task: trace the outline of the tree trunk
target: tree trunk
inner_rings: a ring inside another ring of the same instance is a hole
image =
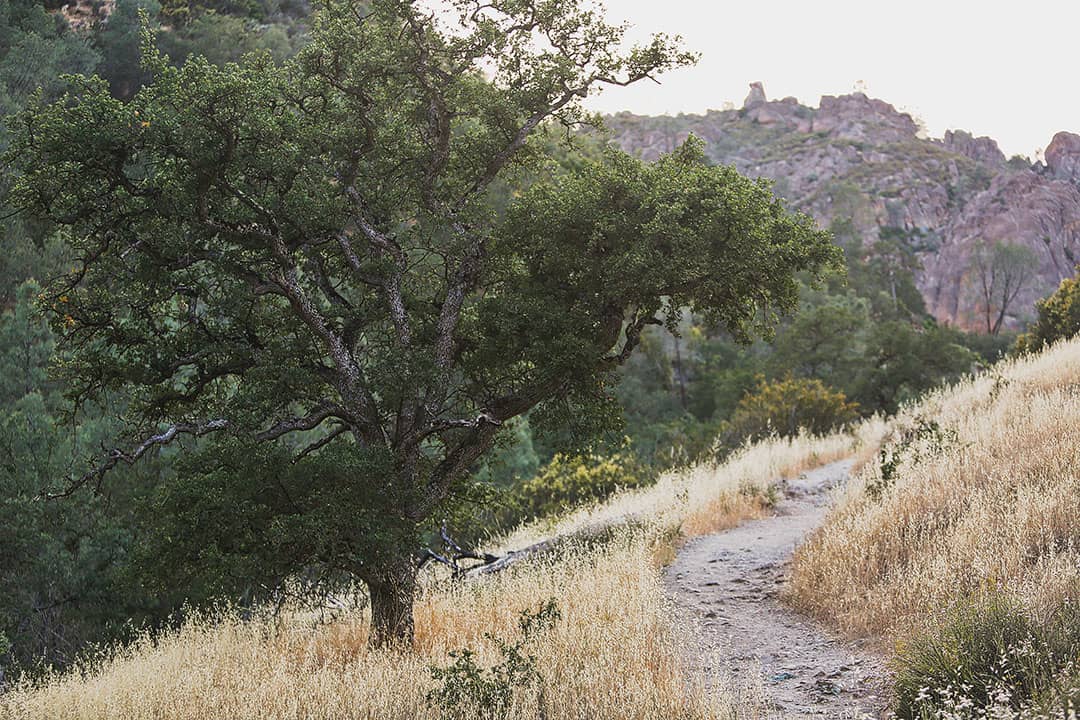
[[[366,579],[371,605],[371,630],[368,644],[374,648],[383,648],[394,645],[410,647],[414,637],[414,624],[413,607],[416,594],[418,569],[413,557],[405,557],[388,563]]]

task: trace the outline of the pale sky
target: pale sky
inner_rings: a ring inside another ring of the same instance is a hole
[[[1077,80],[1079,65],[1080,4],[1073,0],[974,1],[966,0],[908,0],[903,2],[872,0],[606,0],[608,19],[632,22],[631,37],[642,40],[657,30],[683,36],[687,47],[703,54],[698,66],[664,75],[660,86],[647,81],[635,87],[609,89],[588,102],[593,109],[607,113],[628,110],[643,114],[672,114],[720,109],[727,100],[740,107],[752,81],[762,81],[769,100],[791,95],[816,108],[821,95],[850,93],[860,81],[869,96],[880,98],[924,121],[931,137],[939,137],[948,129],[961,129],[995,138],[1007,156],[1019,153],[1033,158],[1059,129],[1080,132],[1080,87]]]

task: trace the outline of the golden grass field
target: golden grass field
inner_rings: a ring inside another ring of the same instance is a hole
[[[894,484],[875,499],[866,490],[881,482],[882,470],[876,458],[866,463],[826,521],[797,553],[788,599],[802,609],[851,634],[901,642],[954,605],[991,590],[1013,596],[1036,618],[1080,597],[1080,340],[1055,345],[1042,355],[999,363],[989,372],[933,394],[892,421],[890,442],[920,422],[937,421],[942,438],[923,437],[904,454]]]
[[[557,599],[562,618],[529,649],[537,657],[542,689],[518,693],[511,717],[562,720],[753,717],[758,713],[747,698],[705,693],[685,664],[677,619],[663,593],[660,571],[679,539],[732,526],[764,512],[771,480],[846,456],[861,447],[875,444],[881,423],[864,426],[858,434],[770,441],[742,449],[721,466],[704,465],[662,477],[657,485],[637,492],[624,492],[602,504],[580,510],[558,520],[523,527],[501,542],[508,549],[598,523],[633,517],[634,527],[598,549],[574,552],[555,560],[532,563],[481,582],[452,584],[429,574],[416,609],[416,645],[414,653],[369,651],[364,611],[344,612],[331,622],[315,623],[310,613],[294,612],[255,621],[192,619],[177,631],[118,650],[65,675],[48,678],[0,696],[0,718],[101,720],[112,718],[168,720],[364,718],[383,720],[439,717],[424,701],[433,683],[429,666],[447,664],[449,651],[465,647],[474,649],[482,666],[499,660],[495,644],[484,633],[512,639],[520,611],[535,608],[549,598]]]

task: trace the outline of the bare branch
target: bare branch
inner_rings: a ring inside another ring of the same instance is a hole
[[[350,430],[349,425],[341,424],[332,431],[326,436],[304,448],[293,460],[294,463],[306,456],[319,450]]]
[[[184,435],[198,437],[227,428],[230,423],[224,419],[216,419],[203,423],[178,423],[157,434],[150,436],[132,450],[127,451],[117,448],[109,452],[104,462],[77,479],[69,481],[67,489],[59,493],[45,493],[46,500],[67,497],[92,482],[98,487],[105,475],[120,463],[131,465],[153,448],[167,445]]]
[[[255,439],[259,441],[273,440],[292,432],[312,430],[331,417],[345,419],[346,415],[344,409],[327,401],[321,401],[312,412],[305,416],[291,418],[277,422],[269,428],[255,435]]]

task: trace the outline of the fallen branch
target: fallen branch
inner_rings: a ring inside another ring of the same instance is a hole
[[[464,549],[450,537],[445,526],[441,530],[440,534],[446,550],[441,554],[426,548],[420,563],[421,567],[431,560],[450,567],[455,579],[473,580],[500,572],[526,561],[549,555],[574,543],[598,539],[618,528],[630,525],[634,519],[630,516],[625,516],[616,519],[587,526],[578,530],[546,539],[517,550],[511,550],[500,556],[487,553],[481,553]],[[460,560],[478,560],[479,564],[464,566],[460,565]]]

